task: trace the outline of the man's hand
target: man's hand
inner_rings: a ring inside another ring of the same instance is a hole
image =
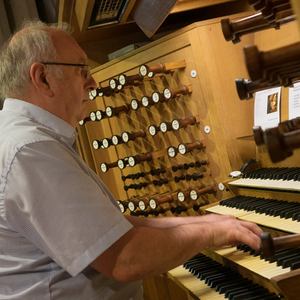
[[[261,242],[260,237],[262,230],[254,223],[239,220],[234,217],[230,216],[214,215],[208,215],[203,217],[203,221],[209,223],[208,229],[210,232],[210,236],[211,238],[210,247],[218,247],[228,245],[235,245],[239,243],[244,243],[248,245],[255,250],[259,250]]]

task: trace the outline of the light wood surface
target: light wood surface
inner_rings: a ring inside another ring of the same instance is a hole
[[[298,0],[291,0],[292,7],[296,15],[298,23],[298,28],[300,33],[300,4]]]
[[[237,0],[177,0],[177,2],[173,9],[172,9],[170,13],[176,13],[188,10],[197,9],[201,8],[226,2],[233,2]]]

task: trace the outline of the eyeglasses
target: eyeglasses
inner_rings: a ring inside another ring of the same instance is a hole
[[[84,79],[89,79],[91,76],[90,68],[89,65],[85,64],[81,64],[57,62],[41,62],[42,64],[47,65],[58,65],[67,66],[80,67],[81,69],[81,74]]]

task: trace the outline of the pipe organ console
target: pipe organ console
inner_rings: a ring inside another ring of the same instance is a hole
[[[256,222],[274,238],[300,232],[299,220],[298,166],[291,156],[288,164],[274,165],[269,158],[264,145],[264,134],[260,132],[256,135],[262,140],[261,145],[256,148],[254,141],[248,139],[252,134],[253,103],[249,101],[238,101],[233,82],[236,77],[247,78],[247,66],[252,69],[250,80],[239,81],[241,98],[248,98],[255,92],[278,83],[294,82],[298,75],[293,69],[294,60],[298,63],[298,41],[292,40],[293,46],[279,45],[277,51],[258,47],[248,48],[249,63],[245,65],[242,48],[253,41],[253,35],[265,34],[255,29],[283,27],[279,30],[271,30],[272,34],[279,34],[292,24],[281,25],[294,18],[287,1],[273,0],[269,1],[251,1],[252,6],[261,10],[250,20],[229,22],[232,38],[236,40],[243,35],[243,39],[236,45],[224,41],[220,24],[220,19],[196,23],[138,49],[125,57],[98,67],[91,73],[100,87],[91,93],[86,116],[77,129],[79,149],[81,154],[113,193],[123,213],[141,217],[192,216],[206,213],[229,214],[241,219]],[[255,252],[243,245],[238,245],[221,249],[205,250],[182,266],[172,270],[159,279],[165,284],[159,284],[160,288],[169,288],[164,300],[211,299],[298,299],[300,274],[297,249],[275,249],[274,259]],[[256,155],[260,168],[253,171],[244,171],[239,178],[228,178],[231,172],[238,169]],[[290,134],[295,127],[285,124],[283,134]]]
[[[254,170],[245,169],[241,172],[236,172],[236,177],[223,181],[225,188],[229,193],[223,196],[221,200],[216,203],[208,203],[200,206],[201,212],[227,215],[231,215],[242,220],[254,222],[263,227],[262,244],[262,250],[257,252],[244,245],[235,245],[220,249],[207,249],[184,265],[170,271],[166,280],[168,282],[178,282],[192,292],[196,299],[299,299],[300,261],[300,232],[299,162],[297,149],[299,145],[299,122],[298,118],[286,121],[287,94],[283,92],[281,119],[285,120],[274,128],[267,129],[255,128],[254,133],[254,139],[257,145],[256,154],[257,165]],[[269,31],[265,34],[261,29],[278,27],[288,20],[295,19],[289,1],[279,0],[266,1],[248,0],[250,4],[259,12],[249,18],[242,18],[232,22],[228,19],[222,22],[224,37],[236,43],[243,35],[243,39],[254,34],[258,45],[244,48],[244,58],[250,80],[240,79],[235,81],[240,99],[250,99],[254,93],[260,90],[276,86],[289,86],[299,79],[299,42],[298,37],[289,40],[289,44],[277,42],[274,50],[262,42],[262,38],[273,40],[270,35],[281,37],[288,33],[280,33],[293,24],[287,24],[277,31]],[[242,281],[251,280],[245,285],[229,278],[231,272],[239,272],[233,276],[242,275]],[[171,145],[169,152],[172,157],[177,157],[178,149]],[[254,288],[246,288],[251,284],[255,284]],[[212,270],[207,266],[212,262]],[[181,192],[180,197],[184,198],[185,194]],[[264,49],[259,51],[261,43]],[[208,146],[207,141],[203,145]],[[228,268],[223,272],[224,267]]]

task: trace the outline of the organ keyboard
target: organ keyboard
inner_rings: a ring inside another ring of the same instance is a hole
[[[300,219],[298,213],[300,217],[300,203],[296,202],[291,202],[276,200],[243,196],[237,196],[220,202],[219,204],[212,207],[206,208],[206,212],[228,215],[232,215],[240,219],[250,221],[265,226],[293,233],[300,233]]]
[[[219,284],[224,284],[224,278],[221,271],[214,263],[218,263],[229,268],[228,272],[237,271],[237,275],[252,280],[258,290],[260,285],[267,290],[266,295],[240,296],[238,291],[247,291],[240,283],[235,285],[237,278],[225,282],[229,284],[227,293],[220,294],[218,288],[208,279],[200,281],[199,276],[192,275],[185,267],[181,266],[169,272],[171,280],[177,280],[198,299],[280,299],[295,300],[299,299],[300,289],[300,248],[277,250],[272,258],[264,257],[244,244],[239,246],[210,250],[203,250],[200,256],[204,255],[212,260],[214,267],[218,272],[214,274],[207,262],[202,269],[209,275],[213,274],[212,279],[216,278]],[[298,176],[300,168],[293,167],[285,168],[264,168],[247,173],[240,179],[235,181],[249,180],[251,184],[243,185],[229,183],[228,187],[231,194],[228,198],[200,208],[207,213],[214,213],[234,216],[242,220],[254,222],[262,226],[276,236],[292,233],[300,233],[300,204],[298,191],[295,187],[291,189],[286,187],[285,183],[299,183]],[[261,182],[259,189],[255,188],[253,182]]]
[[[298,299],[299,288],[293,284],[299,282],[300,272],[300,248],[276,251],[274,258],[269,259],[261,257],[246,245],[241,245],[238,247],[229,247],[213,251],[207,250],[188,261],[184,265],[171,270],[168,274],[171,279],[177,281],[195,296],[195,299],[239,299],[243,300],[258,299],[283,299],[294,300]]]
[[[250,172],[244,174],[242,178],[236,180],[229,183],[229,185],[233,186],[237,186],[250,188],[265,189],[282,190],[295,191],[300,192],[300,168],[264,168],[260,169]]]
[[[237,247],[230,247],[216,250],[212,253],[209,251],[204,251],[205,255],[212,256],[217,260],[226,263],[224,262],[230,263],[231,266],[235,266],[240,269],[243,268],[258,275],[264,284],[265,286],[269,286],[270,282],[269,282],[273,277],[290,272],[292,268],[288,267],[283,268],[282,266],[278,265],[276,261],[272,262],[264,260],[264,259],[257,255],[252,255],[248,252],[245,252],[241,250],[237,249]]]
[[[242,220],[251,221],[263,226],[276,235],[285,235],[289,233],[299,233],[300,227],[300,206],[299,197],[295,192],[291,193],[275,191],[269,192],[270,186],[267,185],[258,190],[241,188],[238,186],[233,186],[232,192],[237,195],[221,201],[213,206],[203,208],[206,212],[213,213],[232,215]],[[271,259],[260,256],[246,246],[213,250],[206,250],[202,253],[225,265],[228,265],[242,274],[260,284],[279,295],[284,299],[297,300],[300,291],[296,283],[299,279],[300,273],[300,248],[290,249],[278,250]],[[253,180],[258,179],[263,182],[267,179],[275,181],[278,180],[291,180],[296,181],[299,168],[265,168],[257,171],[249,172],[247,176]]]
[[[203,254],[200,254],[191,259],[182,266],[177,267],[169,272],[170,276],[175,277],[183,285],[192,292],[199,299],[232,299],[236,300],[241,299],[241,300],[248,299],[246,300],[255,299],[280,299],[279,296],[263,287],[242,276],[237,272],[215,261]]]

